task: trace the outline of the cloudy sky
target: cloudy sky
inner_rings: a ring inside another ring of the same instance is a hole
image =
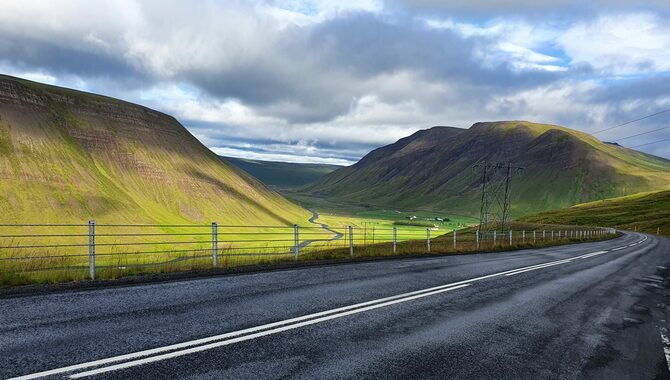
[[[413,0],[356,0],[179,1],[60,1],[0,0],[0,73],[110,95],[170,113],[210,148],[223,155],[290,161],[350,164],[376,146],[388,144],[417,130],[436,125],[467,127],[478,121],[519,119],[559,124],[591,133],[670,108],[670,1],[465,0],[461,1]],[[595,135],[600,138],[670,158],[670,133],[670,111]],[[625,137],[659,129],[631,139]]]

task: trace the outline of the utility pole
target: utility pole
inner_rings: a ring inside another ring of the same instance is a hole
[[[509,231],[511,203],[511,184],[513,176],[525,168],[514,166],[511,162],[491,164],[484,159],[483,163],[474,165],[473,169],[482,171],[482,194],[480,212],[480,221],[479,230],[484,239],[491,231],[500,227],[503,233]]]

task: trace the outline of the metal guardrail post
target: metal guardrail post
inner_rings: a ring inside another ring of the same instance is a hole
[[[350,226],[348,226],[349,234],[349,244],[350,256],[354,257],[353,256],[354,252],[353,240],[354,242],[353,233],[353,228],[350,224]]]
[[[396,253],[397,249],[397,228],[395,225],[393,228],[393,246],[392,244],[393,249],[393,253]]]
[[[295,260],[298,260],[299,252],[299,226],[296,224],[294,224],[294,251]]]
[[[479,230],[476,230],[476,248],[479,249],[480,247],[480,239]]]
[[[453,231],[453,248],[456,249],[457,241],[456,228],[454,228]]]
[[[427,228],[426,231],[427,235],[426,240],[427,248],[427,252],[430,252],[431,248],[430,239],[430,228]]]
[[[89,226],[89,276],[91,280],[95,280],[95,223],[93,220],[89,220],[88,224]]]
[[[217,267],[218,265],[218,225],[216,222],[212,222],[212,251],[213,267]]]

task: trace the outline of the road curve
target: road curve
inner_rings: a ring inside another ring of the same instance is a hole
[[[185,379],[296,378],[629,378],[656,379],[670,377],[663,340],[668,340],[666,350],[670,356],[667,296],[670,239],[628,233],[610,241],[511,252],[359,263],[194,280],[0,299],[0,378],[40,378],[181,378]]]

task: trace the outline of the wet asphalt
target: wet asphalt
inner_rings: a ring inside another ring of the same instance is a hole
[[[627,233],[621,237],[607,241],[511,252],[392,260],[299,269],[17,297],[0,298],[0,378],[8,378],[212,336],[377,299],[605,250],[602,254],[508,276],[501,275],[470,282],[468,286],[236,342],[227,345],[94,375],[90,378],[140,379],[349,378],[410,378],[573,379],[577,378],[644,379],[670,378],[661,334],[670,328],[668,316],[670,240],[649,235]],[[59,373],[49,378],[62,378],[82,371]]]

